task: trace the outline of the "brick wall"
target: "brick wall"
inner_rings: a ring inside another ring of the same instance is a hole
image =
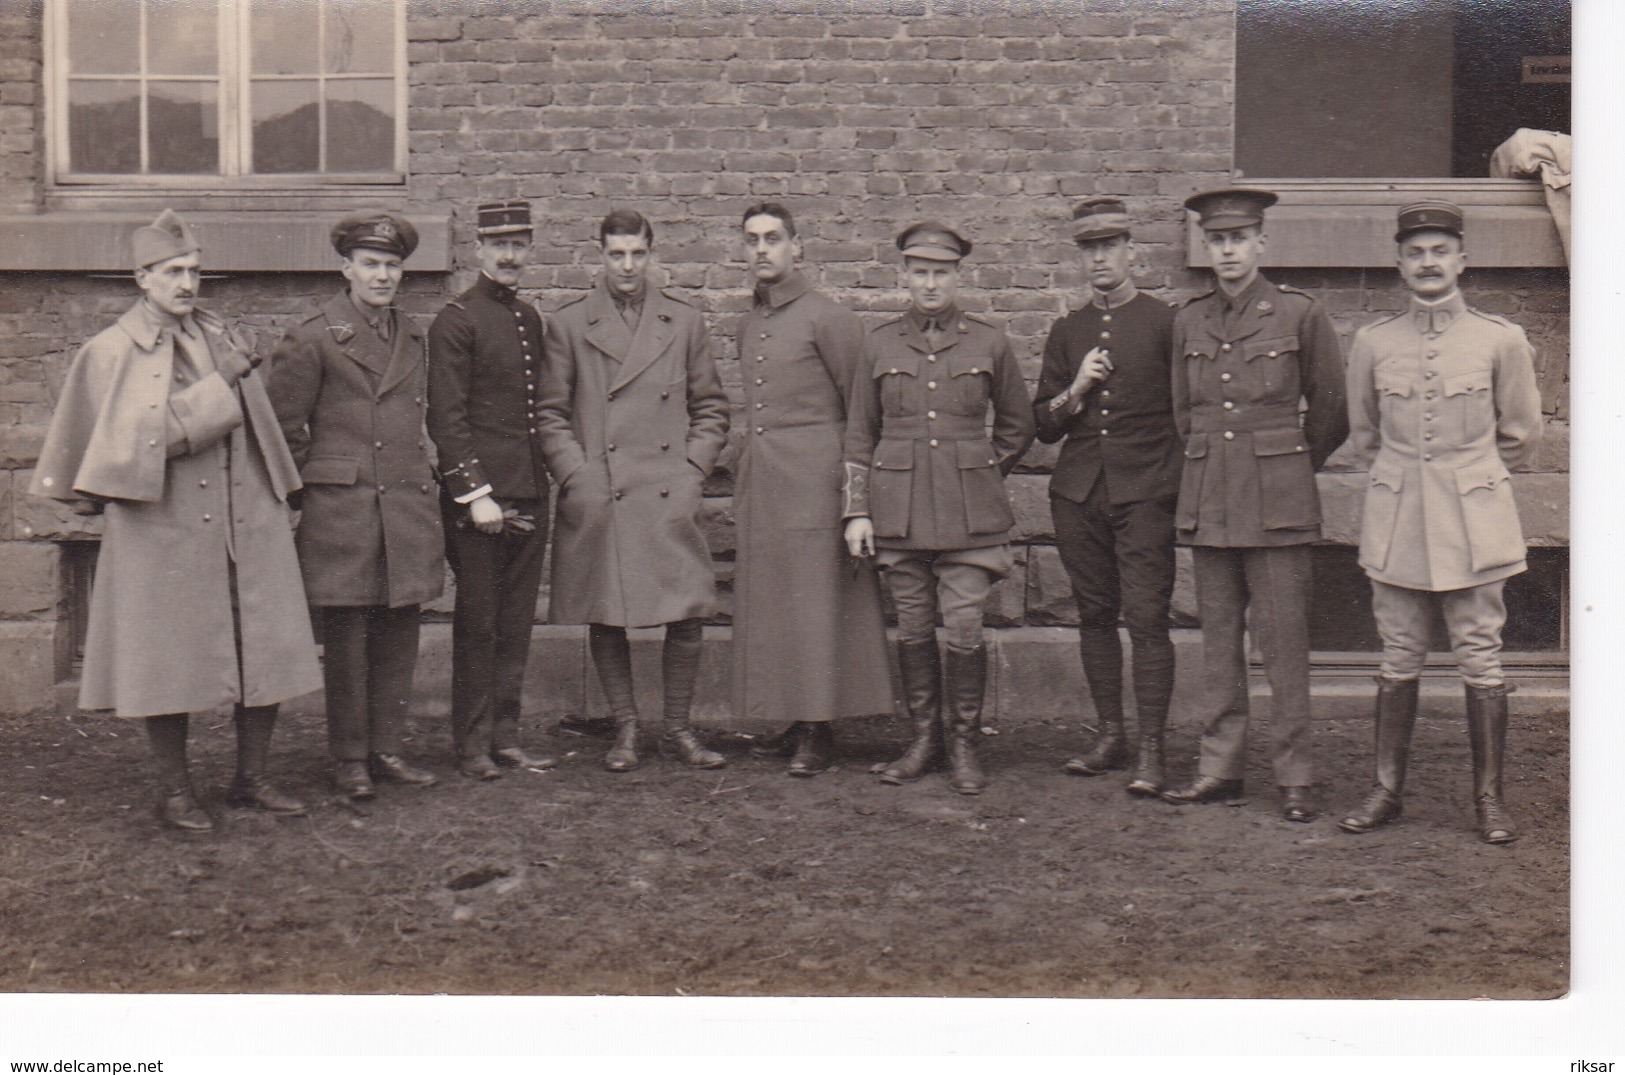
[[[611,206],[635,206],[654,220],[665,282],[710,314],[725,381],[738,393],[731,327],[749,300],[736,240],[739,210],[756,198],[782,199],[796,211],[811,277],[872,322],[903,307],[892,237],[902,225],[926,215],[958,223],[977,245],[965,271],[963,304],[1003,322],[1032,381],[1047,328],[1076,299],[1081,285],[1066,227],[1071,203],[1094,192],[1127,195],[1138,223],[1138,278],[1160,296],[1180,300],[1206,287],[1204,275],[1185,269],[1183,196],[1230,180],[1234,49],[1231,0],[1097,0],[1074,6],[933,0],[865,0],[837,6],[825,0],[775,0],[774,4],[691,0],[615,5],[409,0],[411,178],[402,208],[452,215],[459,267],[452,274],[410,276],[404,305],[424,322],[471,278],[472,206],[493,198],[531,198],[540,220],[536,256],[523,287],[545,312],[579,294],[594,278],[594,226]],[[48,683],[58,658],[38,656],[61,611],[53,539],[77,535],[76,522],[23,494],[65,365],[81,342],[111,321],[135,296],[129,280],[68,274],[0,273],[0,660]],[[0,0],[0,213],[43,205],[40,0]],[[1018,572],[1001,586],[992,620],[1002,626],[1066,624],[1075,618],[1055,553],[1045,487],[1054,449],[1037,445],[1010,483],[1018,517]],[[1522,323],[1539,349],[1548,414],[1566,414],[1568,277],[1565,271],[1482,270],[1468,274],[1469,301]],[[255,330],[265,348],[306,307],[339,284],[333,275],[252,274],[207,283],[209,305]],[[1394,272],[1293,270],[1270,275],[1321,295],[1344,334],[1404,300]],[[708,491],[706,523],[723,585],[723,622],[733,549],[728,452]],[[1566,471],[1567,427],[1557,421],[1540,466],[1559,487]],[[1566,543],[1556,523],[1531,535],[1539,543]]]

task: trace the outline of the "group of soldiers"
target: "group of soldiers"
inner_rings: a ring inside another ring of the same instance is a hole
[[[1432,608],[1441,609],[1466,689],[1478,834],[1494,844],[1517,838],[1500,789],[1508,707],[1500,658],[1504,581],[1526,567],[1508,471],[1527,459],[1541,431],[1531,347],[1517,325],[1467,307],[1458,286],[1466,259],[1462,210],[1441,201],[1401,209],[1395,241],[1409,306],[1357,331],[1346,363],[1327,313],[1313,297],[1260,275],[1269,191],[1230,188],[1191,196],[1217,286],[1178,309],[1136,289],[1130,213],[1121,198],[1089,198],[1071,216],[1089,294],[1050,330],[1034,400],[1001,328],[959,305],[960,267],[973,245],[953,226],[924,220],[896,236],[909,309],[870,329],[806,279],[792,211],[769,201],[744,208],[739,230],[755,296],[735,331],[744,395],[734,489],[737,526],[732,697],[736,716],[788,725],[757,750],[787,758],[791,776],[814,776],[834,764],[836,718],[894,711],[880,588],[893,598],[901,695],[914,737],[878,779],[899,785],[945,767],[952,790],[974,796],[988,784],[978,757],[989,661],[982,616],[992,586],[1013,569],[1006,477],[1034,440],[1064,441],[1049,488],[1057,541],[1079,610],[1079,656],[1097,720],[1093,743],[1064,770],[1088,778],[1135,766],[1128,793],[1178,804],[1236,800],[1242,792],[1249,713],[1246,626],[1271,682],[1271,755],[1285,820],[1314,819],[1309,676],[1310,547],[1322,536],[1315,472],[1346,439],[1369,473],[1360,552],[1384,649],[1376,699],[1376,787],[1339,825],[1363,833],[1398,818]],[[725,444],[731,415],[699,310],[649,284],[656,233],[641,213],[616,208],[599,225],[596,285],[545,319],[516,291],[534,244],[529,204],[506,200],[477,208],[477,282],[446,305],[425,335],[394,303],[417,233],[393,212],[354,213],[331,230],[347,286],[291,327],[264,365],[224,321],[197,306],[201,247],[184,221],[168,210],[131,240],[141,300],[73,360],[31,490],[105,519],[81,688],[81,707],[144,718],[158,772],[157,814],[167,826],[202,832],[215,823],[194,792],[187,763],[188,713],[234,704],[238,751],[230,803],[293,816],[306,807],[266,777],[277,703],[324,686],[335,790],[354,800],[374,797],[379,781],[428,787],[438,778],[402,756],[422,604],[441,595],[446,561],[456,577],[451,728],[457,771],[475,781],[558,763],[520,745],[521,686],[551,526],[550,621],[584,625],[609,717],[604,768],[625,773],[643,759],[627,628],[663,627],[661,752],[700,770],[724,766],[689,723],[715,574],[700,519],[702,488]],[[1176,668],[1169,630],[1176,543],[1191,546],[1203,640],[1200,759],[1188,786],[1167,783],[1162,746]],[[1130,641],[1137,751],[1126,731],[1121,623]]]

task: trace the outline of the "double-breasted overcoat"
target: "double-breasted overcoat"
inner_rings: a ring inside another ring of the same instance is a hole
[[[715,600],[714,571],[700,521],[703,481],[714,466],[726,438],[729,405],[711,354],[703,314],[684,302],[650,288],[634,333],[601,282],[587,296],[562,308],[547,321],[544,346],[545,368],[537,414],[548,467],[557,488],[549,618],[556,623],[590,623],[628,627],[654,626],[710,614]]]
[[[1347,373],[1352,451],[1369,469],[1360,546],[1360,563],[1370,577],[1390,585],[1426,591],[1456,590],[1498,581],[1525,570],[1526,549],[1508,472],[1529,462],[1541,434],[1540,402],[1533,364],[1533,350],[1521,328],[1507,320],[1469,308],[1460,294],[1430,308],[1414,302],[1410,309],[1358,330],[1351,348]]]
[[[426,348],[423,333],[403,314],[396,315],[393,339],[387,343],[372,329],[347,292],[340,292],[287,332],[271,359],[270,397],[305,486],[297,542],[309,601],[316,606],[408,606],[438,598],[444,586],[443,539],[436,481],[424,425],[426,404]]]
[[[740,320],[736,335],[743,382],[746,420],[736,465],[734,500],[737,548],[734,580],[733,703],[735,716],[766,720],[824,720],[839,716],[891,712],[892,700],[878,578],[872,566],[847,557],[841,514],[842,446],[851,381],[859,360],[865,331],[857,316],[815,289],[797,271],[773,286]]]
[[[40,496],[105,503],[104,528],[91,604],[79,706],[135,717],[206,710],[225,704],[268,705],[319,689],[321,680],[291,532],[287,496],[299,488],[299,478],[257,371],[231,383],[220,368],[247,365],[247,349],[219,319],[199,309],[191,318],[207,349],[192,360],[176,360],[176,336],[140,301],[111,326],[84,345],[70,367],[29,491]]]
[[[1184,544],[1236,548],[1309,544],[1320,539],[1321,514],[1314,473],[1345,439],[1348,429],[1342,354],[1329,316],[1313,298],[1288,286],[1275,287],[1260,274],[1234,298],[1219,290],[1200,296],[1176,313],[1173,331],[1173,403],[1176,422],[1185,439],[1185,459],[1176,513],[1177,538]]]

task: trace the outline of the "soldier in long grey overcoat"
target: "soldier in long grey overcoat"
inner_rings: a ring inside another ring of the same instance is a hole
[[[435,783],[433,774],[408,764],[400,755],[418,649],[420,605],[439,596],[444,584],[443,542],[436,482],[423,425],[427,401],[425,335],[392,304],[401,279],[401,263],[417,245],[413,225],[394,214],[371,211],[349,215],[331,230],[349,287],[321,305],[287,333],[272,357],[271,398],[305,485],[297,545],[309,601],[321,610],[329,744],[339,792],[357,800],[374,796],[373,779],[423,786]]]
[[[1540,439],[1541,420],[1532,349],[1521,328],[1502,318],[1468,308],[1457,284],[1466,263],[1463,212],[1450,202],[1426,201],[1406,207],[1398,215],[1399,269],[1412,298],[1407,309],[1359,330],[1351,348],[1347,373],[1352,447],[1357,460],[1369,466],[1359,558],[1372,583],[1374,615],[1384,648],[1376,705],[1376,785],[1364,804],[1338,823],[1347,831],[1365,833],[1400,816],[1408,750],[1435,608],[1443,615],[1465,688],[1478,829],[1484,841],[1500,844],[1516,840],[1516,828],[1502,801],[1502,769],[1507,723],[1507,688],[1500,659],[1505,580],[1526,570],[1526,551],[1508,470],[1528,464]]]
[[[702,618],[713,610],[715,587],[710,552],[700,527],[701,485],[714,466],[727,434],[728,402],[711,356],[704,319],[697,309],[646,285],[654,234],[646,218],[631,210],[616,210],[601,222],[599,238],[603,275],[590,292],[547,319],[544,347],[545,369],[537,408],[546,460],[557,490],[549,619],[555,623],[588,623],[591,654],[617,727],[616,742],[604,760],[611,772],[637,767],[638,716],[632,689],[628,627],[667,626],[663,655],[665,746],[687,764],[710,769],[724,765],[724,757],[702,746],[688,723],[702,645]]]
[[[795,265],[800,248],[790,210],[770,201],[746,208],[741,224],[755,290],[753,306],[740,320],[737,331],[747,424],[740,442],[734,492],[736,535],[732,691],[734,715],[755,720],[794,721],[778,752],[790,752],[789,775],[810,776],[827,769],[834,758],[833,718],[889,712],[893,706],[878,578],[870,563],[847,556],[841,516],[842,446],[851,381],[863,346],[864,329],[857,316],[816,290]]]
[[[289,496],[300,488],[297,472],[248,349],[219,318],[195,306],[200,280],[200,246],[180,217],[168,211],[132,237],[136,279],[145,297],[81,349],[70,368],[29,490],[34,494],[70,502],[83,514],[103,513],[104,527],[92,597],[80,698],[81,708],[144,718],[159,776],[158,813],[165,825],[204,832],[214,823],[195,798],[187,766],[188,713],[234,704],[239,758],[229,801],[283,814],[304,813],[301,803],[267,783],[264,770],[279,702],[318,689],[320,678],[290,527]]]

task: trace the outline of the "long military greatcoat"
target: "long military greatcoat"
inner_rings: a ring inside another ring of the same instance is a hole
[[[207,710],[223,704],[269,705],[321,688],[321,679],[285,501],[300,483],[258,372],[248,373],[234,389],[217,371],[188,371],[188,363],[176,363],[174,336],[139,302],[112,326],[86,343],[71,366],[29,491],[56,499],[105,501],[104,529],[92,599],[79,706],[134,717]],[[216,362],[247,351],[218,318],[199,310],[193,318]],[[234,640],[233,573],[242,659]]]
[[[271,399],[305,486],[297,545],[309,599],[316,606],[407,606],[435,599],[444,585],[443,538],[436,483],[424,427],[426,400],[426,348],[423,334],[406,316],[398,314],[392,343],[385,343],[369,325],[347,292],[340,292],[287,332],[271,359]]]
[[[702,482],[714,466],[726,437],[729,404],[711,357],[703,314],[685,303],[650,288],[634,335],[602,284],[548,319],[545,334],[545,370],[538,414],[548,468],[557,486],[550,615],[554,623],[591,623],[631,627],[653,626],[710,614],[716,587],[710,553],[699,523]]]
[[[1430,309],[1414,302],[1411,309],[1360,329],[1349,355],[1348,381],[1351,440],[1357,458],[1370,466],[1360,545],[1360,564],[1371,578],[1396,586],[1428,591],[1458,590],[1507,578],[1525,570],[1526,550],[1507,470],[1529,462],[1542,431],[1532,349],[1522,329],[1509,321],[1468,308],[1460,294]]]
[[[1320,538],[1321,513],[1314,473],[1345,439],[1348,429],[1342,358],[1335,331],[1323,308],[1311,297],[1290,287],[1274,287],[1260,275],[1232,300],[1219,289],[1192,301],[1176,314],[1173,332],[1173,402],[1176,422],[1185,439],[1185,461],[1176,511],[1177,539],[1183,544],[1220,547],[1266,547],[1312,543]]]
[[[849,387],[860,356],[864,332],[858,317],[816,290],[797,272],[776,285],[740,320],[737,335],[748,425],[741,443],[734,491],[737,549],[734,583],[733,710],[738,717],[766,720],[822,720],[840,716],[890,712],[893,707],[878,579],[871,565],[854,563],[846,554],[841,515],[842,447]]]

